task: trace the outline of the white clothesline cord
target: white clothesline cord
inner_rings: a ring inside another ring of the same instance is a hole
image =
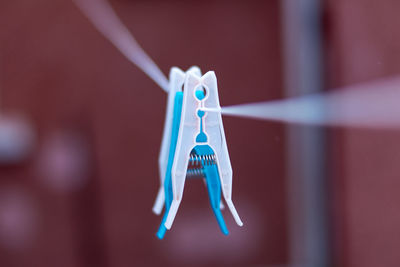
[[[76,5],[83,12],[96,28],[100,32],[118,48],[121,53],[144,72],[166,92],[169,90],[169,86],[168,80],[159,68],[140,46],[124,24],[121,21],[107,0],[72,0]]]
[[[234,116],[265,120],[269,120],[309,125],[330,126],[339,126],[363,128],[400,128],[400,77],[393,77],[341,88],[325,93],[321,93],[286,99],[222,107],[222,115]]]
[[[224,115],[266,120],[272,120],[293,123],[315,125],[378,128],[400,128],[400,77],[395,77],[335,90],[330,93],[320,93],[302,97],[279,100],[222,107],[221,112]],[[165,91],[169,91],[168,80],[158,67],[139,45],[127,28],[123,24],[110,5],[107,0],[73,0],[75,3],[99,31],[117,47],[128,59],[142,70]]]

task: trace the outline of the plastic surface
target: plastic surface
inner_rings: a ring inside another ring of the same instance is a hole
[[[163,238],[167,229],[164,224],[168,215],[172,201],[173,196],[171,175],[172,163],[173,165],[176,146],[180,124],[180,120],[181,116],[182,108],[183,92],[176,92],[174,99],[173,111],[172,120],[172,124],[170,144],[168,156],[168,161],[167,163],[165,176],[163,183],[163,188],[165,203],[165,210],[163,218],[161,224],[157,233],[157,238],[162,239]]]
[[[214,71],[209,71],[204,76],[200,77],[190,72],[187,72],[184,85],[184,89],[181,118],[173,165],[171,175],[173,198],[165,223],[165,228],[170,229],[174,220],[182,198],[189,160],[192,149],[197,145],[207,145],[214,151],[219,173],[222,190],[225,200],[237,224],[242,226],[243,224],[235,208],[231,199],[232,183],[232,170],[226,143],[219,103],[216,77]],[[205,97],[202,99],[195,94],[197,90],[205,90]],[[203,132],[207,138],[205,142],[196,138]],[[206,112],[203,117],[199,117],[199,111]]]
[[[230,234],[229,233],[221,212],[222,207],[221,196],[221,187],[220,178],[217,165],[213,162],[204,162],[204,158],[208,158],[210,154],[211,155],[215,155],[213,151],[210,146],[206,145],[197,145],[193,150],[203,159],[201,163],[203,170],[203,174],[205,178],[206,186],[208,190],[209,195],[209,199],[211,206],[220,228],[222,232],[226,235]]]
[[[163,134],[160,153],[159,156],[159,165],[160,187],[157,196],[156,200],[153,206],[153,212],[159,215],[161,212],[165,201],[164,188],[164,183],[166,171],[168,160],[169,149],[171,144],[171,138],[174,102],[175,96],[177,92],[181,92],[185,77],[185,73],[180,69],[176,67],[172,67],[170,73],[169,80],[170,78],[169,87],[166,110],[166,114]],[[200,76],[201,72],[199,68],[193,65],[188,71]]]

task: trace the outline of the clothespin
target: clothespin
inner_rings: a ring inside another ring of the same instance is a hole
[[[161,185],[153,209],[156,214],[160,214],[165,203],[165,212],[157,235],[160,239],[164,237],[166,230],[171,228],[173,222],[182,198],[185,181],[188,176],[203,176],[208,190],[210,203],[221,230],[225,234],[229,234],[221,212],[221,189],[228,207],[238,225],[242,226],[243,224],[231,200],[232,184],[232,171],[222,121],[215,73],[211,70],[202,76],[199,68],[193,66],[185,73],[175,66],[170,73],[170,88],[168,98],[164,132],[159,160],[160,181]]]

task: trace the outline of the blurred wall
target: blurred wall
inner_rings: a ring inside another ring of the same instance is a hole
[[[30,0],[0,1],[0,79],[3,115],[19,113],[31,122],[39,137],[35,149],[29,158],[17,164],[3,164],[0,168],[0,266],[160,266],[249,266],[263,264],[284,264],[287,260],[285,182],[283,128],[281,124],[233,118],[224,118],[225,129],[234,172],[233,199],[245,225],[242,229],[236,226],[228,212],[223,212],[231,233],[227,238],[221,234],[211,211],[202,181],[187,181],[183,201],[172,229],[161,242],[154,236],[161,219],[150,212],[159,186],[157,161],[163,125],[166,95],[149,79],[127,60],[106,40],[100,35],[70,1]],[[218,78],[221,104],[226,105],[272,99],[282,97],[280,46],[279,1],[120,1],[112,4],[139,42],[167,75],[171,65],[185,69],[195,64],[204,71],[215,70]]]
[[[400,266],[400,256],[397,250],[400,246],[400,214],[398,210],[400,181],[400,168],[398,162],[400,155],[399,133],[395,131],[343,129],[335,129],[332,133],[334,140],[331,146],[332,154],[331,166],[333,197],[334,224],[333,233],[335,240],[335,266],[360,266],[364,267],[381,266],[393,267]],[[347,0],[327,1],[327,49],[329,61],[328,76],[331,88],[343,86],[399,74],[400,60],[400,37],[397,30],[400,20],[398,13],[400,2],[395,0],[379,1],[368,0],[364,1]]]
[[[161,242],[154,236],[161,218],[151,214],[151,208],[159,185],[157,161],[163,125],[166,95],[95,30],[70,1],[28,0],[0,1],[0,126],[9,119],[22,118],[31,124],[37,135],[36,145],[30,156],[22,161],[0,165],[0,266],[160,266],[250,266],[287,264],[287,228],[283,128],[281,124],[226,117],[224,123],[234,172],[233,199],[245,224],[243,228],[236,226],[228,212],[223,212],[231,233],[227,238],[221,234],[209,206],[206,191],[201,181],[191,180],[187,182],[183,201],[172,229]],[[111,3],[143,47],[167,75],[171,65],[185,69],[196,63],[203,71],[215,70],[218,78],[221,104],[228,105],[283,97],[281,77],[281,33],[279,1],[140,1],[116,0]],[[396,250],[399,246],[400,222],[397,210],[399,181],[397,132],[338,129],[329,129],[330,146],[327,152],[330,164],[332,212],[333,266],[399,266],[400,258]],[[400,38],[396,33],[399,5],[395,0],[379,1],[325,0],[326,77],[329,89],[398,74]]]

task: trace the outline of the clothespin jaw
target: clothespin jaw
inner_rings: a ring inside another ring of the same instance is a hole
[[[186,74],[177,68],[172,68],[170,77],[171,87],[169,93],[167,105],[166,120],[164,128],[164,132],[159,159],[160,180],[161,184],[159,192],[153,210],[157,214],[161,213],[162,208],[165,202],[165,212],[160,226],[157,235],[161,240],[164,237],[166,230],[164,223],[169,212],[173,196],[172,188],[171,175],[172,164],[173,164],[180,125],[181,118],[183,97],[182,86],[184,82],[184,78]],[[199,76],[201,75],[199,67],[192,67],[187,71]]]
[[[180,91],[184,81],[185,77],[185,73],[177,67],[172,67],[169,76],[169,88],[166,108],[166,112],[164,124],[164,128],[161,146],[158,162],[159,166],[160,187],[158,192],[157,197],[152,209],[155,214],[159,215],[161,212],[165,202],[164,183],[166,171],[168,160],[168,156],[171,139],[172,118],[173,114],[174,100],[176,92]]]
[[[205,110],[210,109],[205,118],[205,130],[209,137],[208,142],[215,152],[219,174],[221,181],[223,196],[236,222],[240,226],[244,225],[241,220],[232,201],[232,178],[233,174],[229,155],[222,120],[221,109],[219,99],[216,74],[212,71],[209,71],[203,76],[201,81],[209,96],[205,101],[206,101],[207,106],[204,105]]]
[[[210,204],[218,223],[221,230],[227,236],[229,233],[222,215],[221,210],[223,206],[221,199],[221,187],[220,178],[216,161],[215,155],[213,149],[208,145],[198,145],[194,147],[191,153],[192,164],[196,166],[201,165],[201,173],[204,177],[205,184],[208,191]]]
[[[172,67],[170,71],[169,78],[169,88],[166,108],[166,112],[164,124],[164,128],[160,152],[158,161],[159,167],[160,187],[154,204],[152,209],[155,214],[159,215],[161,212],[165,202],[164,183],[168,161],[169,150],[170,148],[171,142],[172,126],[175,96],[177,92],[182,92],[182,87],[184,83],[186,73],[180,69],[176,67]],[[193,66],[187,71],[193,73],[196,75],[201,76],[201,71],[197,66]]]
[[[182,198],[190,154],[193,149],[196,145],[209,145],[215,154],[224,198],[237,224],[242,226],[243,224],[235,208],[231,199],[232,185],[232,170],[226,143],[220,110],[216,77],[214,72],[210,71],[201,77],[189,72],[186,75],[183,98],[181,119],[178,137],[171,174],[173,198],[165,223],[165,228],[170,229],[174,220]],[[196,139],[200,133],[207,137],[205,142],[198,142]],[[200,91],[205,92],[205,97],[201,97]]]

